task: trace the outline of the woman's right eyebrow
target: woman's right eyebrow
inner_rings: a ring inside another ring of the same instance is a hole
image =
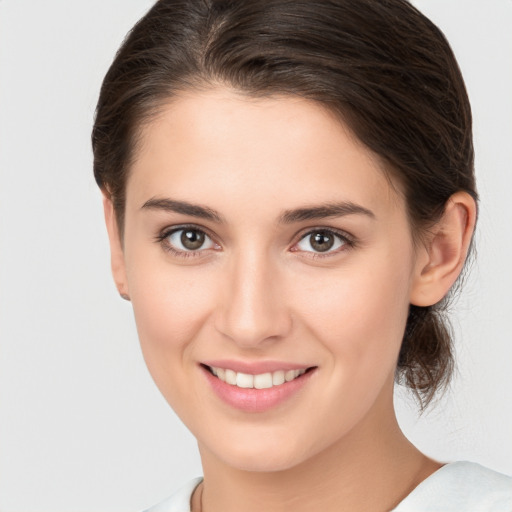
[[[162,210],[182,214],[207,220],[219,223],[226,223],[225,219],[216,211],[208,207],[183,201],[174,200],[169,198],[162,198],[154,197],[145,202],[140,209],[145,209]]]

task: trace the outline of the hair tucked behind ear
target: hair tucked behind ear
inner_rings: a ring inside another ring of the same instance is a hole
[[[450,47],[440,30],[405,0],[159,0],[127,36],[103,82],[92,136],[95,178],[100,187],[112,198],[121,233],[123,229],[125,189],[141,126],[179,91],[224,84],[250,96],[295,95],[317,102],[335,113],[353,132],[358,139],[381,158],[390,175],[399,183],[406,200],[412,232],[417,237],[439,218],[449,197],[456,192],[465,191],[477,199],[474,179],[471,111],[462,76]],[[453,366],[450,331],[440,313],[441,304],[427,308],[411,307],[397,369],[397,380],[412,388],[423,408],[448,380]]]
[[[446,386],[453,371],[454,363],[452,351],[451,330],[447,319],[440,310],[443,306],[418,307],[411,304],[406,329],[399,356],[397,371],[397,381],[406,385],[412,390],[423,408],[431,402],[436,391]]]

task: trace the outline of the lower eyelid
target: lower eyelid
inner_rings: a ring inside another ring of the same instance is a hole
[[[204,256],[203,251],[200,250],[196,251],[186,251],[178,250],[174,248],[169,244],[163,244],[163,250],[175,256],[181,258],[195,258]]]

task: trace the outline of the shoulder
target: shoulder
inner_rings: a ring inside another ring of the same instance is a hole
[[[454,462],[444,466],[424,481],[401,503],[395,508],[394,512],[436,512],[442,509],[445,512],[452,512],[464,510],[466,512],[512,512],[512,478],[471,462]]]
[[[190,500],[193,493],[196,488],[202,480],[202,478],[195,478],[189,482],[168,498],[162,502],[148,509],[143,512],[190,512]]]

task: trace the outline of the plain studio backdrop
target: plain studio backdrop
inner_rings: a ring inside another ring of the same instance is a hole
[[[150,0],[90,0],[82,3],[65,0],[0,0],[0,511],[9,512],[137,511],[158,501],[201,472],[195,442],[159,394],[144,365],[137,340],[130,304],[120,299],[111,280],[106,233],[103,224],[100,195],[93,179],[90,133],[100,83],[122,39],[134,22],[153,4]],[[400,389],[397,393],[397,411],[405,433],[427,454],[442,461],[471,460],[512,475],[512,207],[512,0],[416,0],[416,5],[444,30],[456,54],[465,77],[474,112],[477,174],[482,202],[477,237],[478,256],[463,295],[454,307],[458,372],[446,397],[419,418],[413,403]]]

